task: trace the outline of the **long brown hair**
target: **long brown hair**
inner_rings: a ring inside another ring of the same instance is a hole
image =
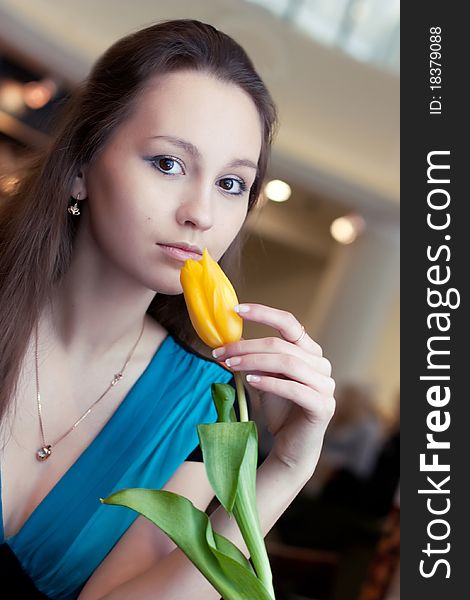
[[[179,70],[191,69],[210,73],[223,81],[235,84],[248,93],[257,107],[262,125],[263,137],[256,178],[249,195],[249,211],[255,206],[260,196],[271,144],[277,124],[276,108],[267,89],[244,50],[230,37],[212,26],[195,20],[171,20],[157,23],[118,40],[98,59],[87,78],[73,93],[62,110],[52,138],[45,148],[33,157],[13,193],[0,201],[0,420],[16,393],[20,367],[34,325],[53,288],[68,269],[79,218],[70,216],[67,211],[73,182],[83,165],[90,162],[105,145],[114,131],[131,113],[134,103],[150,78]],[[173,335],[195,349],[201,348],[189,320],[182,294],[174,296],[156,294],[147,311]],[[237,278],[243,234],[243,228],[219,262],[231,279]]]

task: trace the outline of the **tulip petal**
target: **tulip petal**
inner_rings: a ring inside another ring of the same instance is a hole
[[[217,324],[220,336],[224,339],[225,344],[239,341],[242,335],[243,327],[243,320],[233,309],[236,304],[238,304],[238,300],[228,288],[219,286],[215,289],[213,301],[213,309],[214,319]]]
[[[206,296],[202,280],[203,268],[200,261],[196,261],[189,259],[185,263],[180,273],[180,279],[189,316],[192,324],[195,330],[204,343],[213,348],[223,345],[223,341],[216,328],[213,321],[212,314],[206,301]]]
[[[181,271],[180,278],[189,315],[194,328],[201,339],[208,345],[213,348],[237,341],[241,338],[243,327],[243,320],[233,309],[238,302],[236,293],[230,281],[220,266],[210,255],[205,247],[201,260],[195,261],[190,259],[186,261]]]
[[[237,341],[241,338],[243,326],[243,320],[233,309],[238,302],[236,293],[230,281],[218,263],[206,252],[203,256],[203,280],[208,304],[212,313],[213,322],[215,323],[220,336],[225,344]]]

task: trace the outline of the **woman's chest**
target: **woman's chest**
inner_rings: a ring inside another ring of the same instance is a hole
[[[63,480],[74,463],[80,460],[115,413],[144,369],[149,360],[150,349],[131,366],[123,377],[102,396],[107,384],[102,375],[84,381],[81,387],[78,382],[74,388],[69,385],[67,379],[56,372],[45,378],[46,384],[41,390],[39,404],[34,378],[22,378],[16,398],[16,407],[2,433],[1,466],[1,488],[4,534],[6,538],[16,534],[36,509],[56,486],[66,484]],[[42,447],[50,447],[50,453],[45,460],[39,460],[38,453]]]
[[[76,427],[67,432],[77,420],[76,411],[68,412],[62,420],[57,418],[47,421],[51,426],[44,428],[45,440],[42,435],[38,413],[18,406],[14,420],[7,433],[1,455],[1,482],[2,514],[5,538],[15,535],[55,486],[59,484],[71,467],[84,453],[112,415],[110,411],[118,403],[117,397],[111,402],[107,411],[101,410],[91,419],[89,415]],[[50,453],[45,460],[39,460],[38,453],[43,446],[50,446]],[[67,434],[61,439],[63,432]]]

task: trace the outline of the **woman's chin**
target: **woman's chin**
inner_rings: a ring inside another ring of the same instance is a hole
[[[162,294],[170,296],[174,296],[183,294],[183,290],[181,284],[179,280],[176,282],[169,282],[161,283],[163,282],[158,282],[150,288],[157,293]]]

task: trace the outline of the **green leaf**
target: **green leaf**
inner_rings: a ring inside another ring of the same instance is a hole
[[[197,425],[197,429],[207,475],[211,485],[218,499],[227,512],[231,513],[236,499],[241,466],[245,456],[248,440],[254,435],[257,443],[257,433],[255,421],[236,422],[226,422]]]
[[[258,455],[258,443],[256,427],[247,440],[245,456],[240,469],[238,489],[233,513],[248,549],[257,574],[274,597],[274,591],[272,585],[272,573],[259,519],[256,500],[256,478]]]
[[[256,477],[258,457],[258,437],[256,425],[254,421],[227,423],[199,424],[197,428],[205,466],[208,478],[217,497],[227,512],[233,513],[248,549],[257,574],[271,592],[272,590],[272,574],[259,520],[256,498]]]
[[[212,530],[214,538],[214,544],[210,544],[216,546],[219,551],[236,561],[245,568],[247,568],[252,574],[256,576],[255,571],[251,563],[239,549],[229,540],[223,536]],[[208,537],[209,540],[209,534]]]
[[[232,422],[237,420],[235,411],[233,407],[235,399],[235,390],[230,384],[213,383],[211,387],[211,394],[217,410],[218,416],[218,422]]]
[[[137,488],[129,488],[117,492],[101,501],[105,504],[125,506],[142,514],[164,531],[195,565],[225,600],[272,600],[273,597],[260,580],[256,577],[248,560],[232,542],[214,531],[208,515],[195,507],[188,499],[169,491]]]

